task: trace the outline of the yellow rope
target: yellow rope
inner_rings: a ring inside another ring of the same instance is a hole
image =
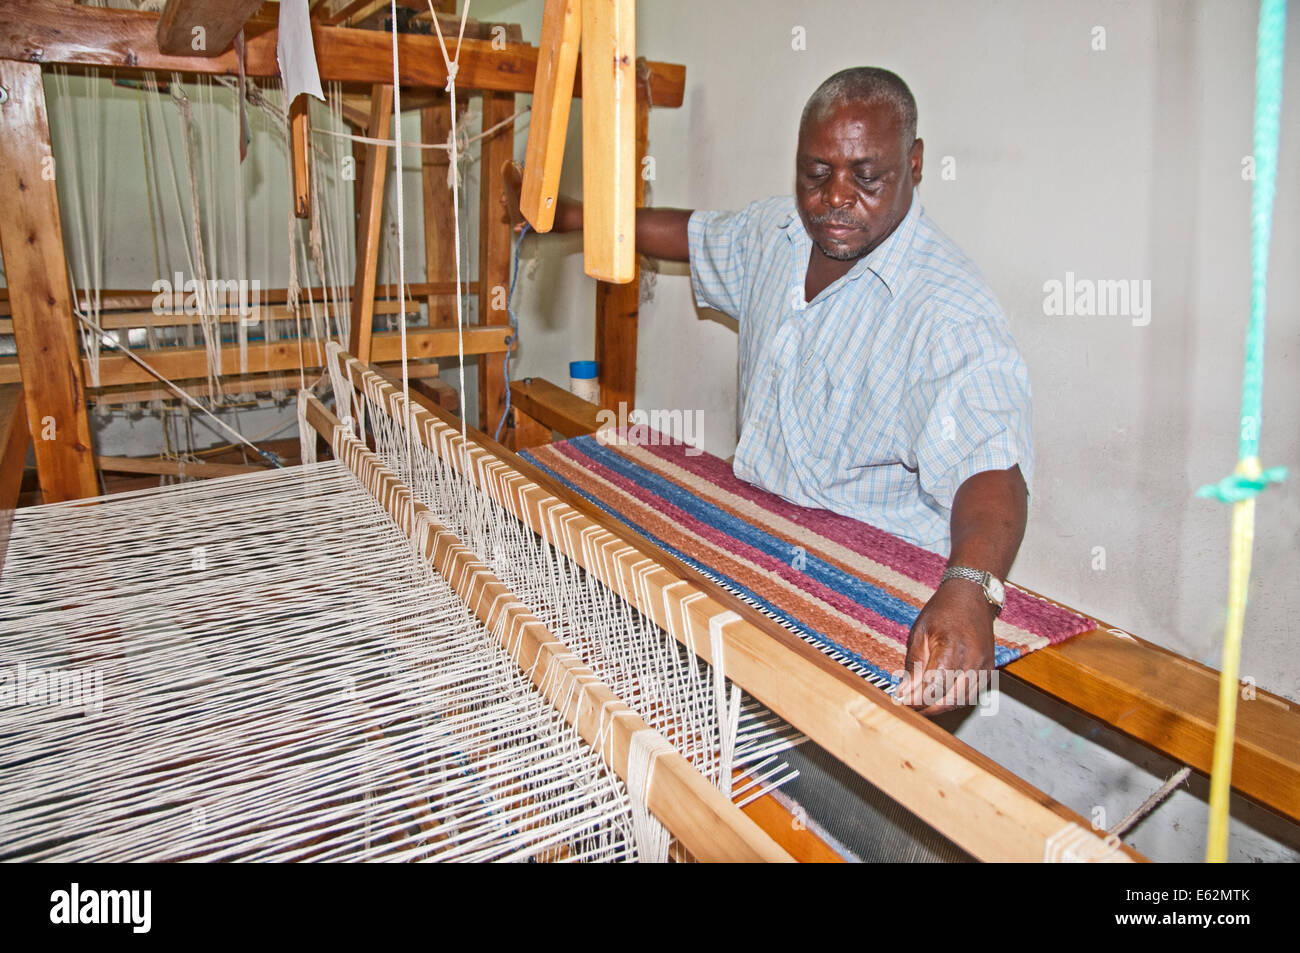
[[[1213,756],[1210,795],[1210,811],[1206,861],[1221,863],[1227,860],[1229,807],[1236,714],[1239,686],[1239,670],[1244,620],[1251,567],[1254,530],[1255,500],[1254,496],[1234,503],[1230,545],[1229,590],[1219,689],[1219,710]],[[1261,466],[1257,456],[1240,460],[1235,473],[1255,480],[1259,477]]]

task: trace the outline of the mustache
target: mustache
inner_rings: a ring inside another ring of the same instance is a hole
[[[867,229],[867,223],[854,218],[831,212],[818,216],[812,216],[809,220],[812,225],[827,225]]]

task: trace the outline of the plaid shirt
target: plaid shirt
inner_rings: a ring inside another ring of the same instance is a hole
[[[734,316],[739,322],[739,415],[741,434],[734,461],[735,475],[794,503],[846,514],[946,556],[950,548],[949,523],[953,499],[962,482],[975,473],[1019,464],[1027,484],[1032,479],[1031,396],[1027,370],[1011,334],[1006,315],[974,264],[930,221],[914,195],[908,215],[885,241],[807,303],[803,285],[812,243],[789,196],[758,201],[739,212],[696,211],[689,221],[690,269],[697,303]]]

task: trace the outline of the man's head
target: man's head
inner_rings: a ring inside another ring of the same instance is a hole
[[[867,254],[888,237],[907,214],[914,186],[921,181],[923,142],[916,138],[917,111],[913,95],[899,76],[885,69],[861,67],[844,70],[830,77],[812,94],[801,115],[796,161],[795,198],[803,224],[823,255],[841,261],[852,261]]]

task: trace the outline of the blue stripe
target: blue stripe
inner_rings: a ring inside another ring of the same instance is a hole
[[[787,565],[791,565],[792,545],[704,500],[673,482],[656,474],[603,445],[593,436],[582,436],[569,441],[569,445],[581,450],[588,457],[676,506],[694,518]],[[797,571],[909,630],[920,609],[863,579],[854,576],[810,553],[805,553],[805,566]]]

